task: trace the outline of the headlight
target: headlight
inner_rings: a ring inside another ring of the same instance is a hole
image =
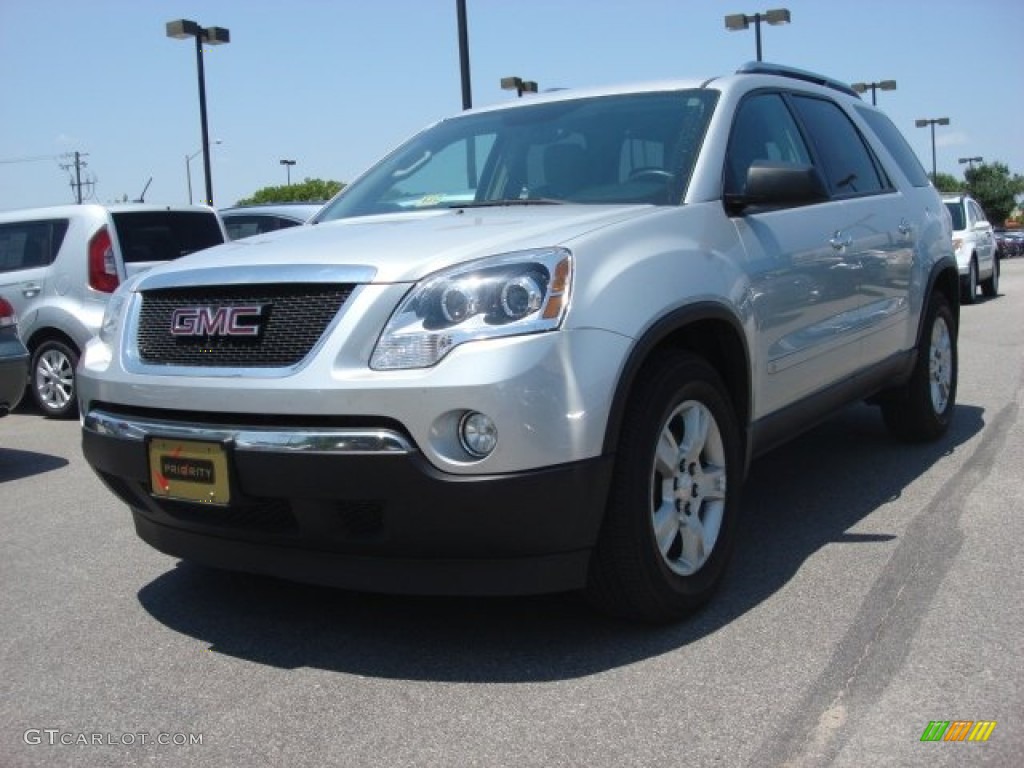
[[[115,339],[123,316],[134,288],[141,276],[137,275],[118,286],[107,302],[98,335],[104,343],[111,345]]]
[[[572,273],[572,262],[570,252],[560,247],[519,252],[488,258],[437,273],[417,284],[395,310],[376,345],[370,363],[372,369],[383,370],[429,367],[437,363],[452,349],[464,342],[556,330],[560,326],[569,303]]]

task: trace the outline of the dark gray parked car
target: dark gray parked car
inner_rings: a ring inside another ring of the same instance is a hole
[[[12,304],[0,296],[0,417],[5,416],[17,406],[25,390],[29,361],[29,355],[18,334],[17,317]]]

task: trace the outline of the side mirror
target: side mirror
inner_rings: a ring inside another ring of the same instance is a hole
[[[751,207],[764,208],[796,206],[821,202],[828,199],[828,194],[814,166],[761,160],[753,162],[747,172],[746,182],[743,192],[737,195],[726,195],[726,205],[733,211],[738,212]]]

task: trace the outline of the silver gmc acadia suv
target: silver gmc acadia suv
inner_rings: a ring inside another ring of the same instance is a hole
[[[898,438],[937,439],[951,424],[957,383],[958,281],[949,214],[913,152],[892,123],[845,85],[805,71],[752,63],[730,76],[544,95],[456,115],[415,135],[345,189],[306,226],[230,243],[149,271],[120,287],[80,365],[84,455],[113,493],[131,507],[138,536],[164,553],[209,565],[367,591],[417,593],[498,594],[582,590],[596,606],[617,615],[650,621],[673,621],[706,600],[720,582],[737,535],[741,488],[750,460],[853,401],[870,399]]]

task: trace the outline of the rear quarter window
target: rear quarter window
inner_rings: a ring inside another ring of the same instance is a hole
[[[112,213],[112,216],[125,263],[168,261],[225,242],[216,214],[197,211],[133,211]]]
[[[0,272],[8,272],[50,265],[56,258],[68,228],[68,219],[51,219],[9,223],[0,225]]]
[[[876,110],[872,110],[865,107],[858,107],[857,111],[888,151],[903,173],[914,187],[924,187],[929,185],[929,179],[927,173],[916,155],[903,135],[886,115]]]

